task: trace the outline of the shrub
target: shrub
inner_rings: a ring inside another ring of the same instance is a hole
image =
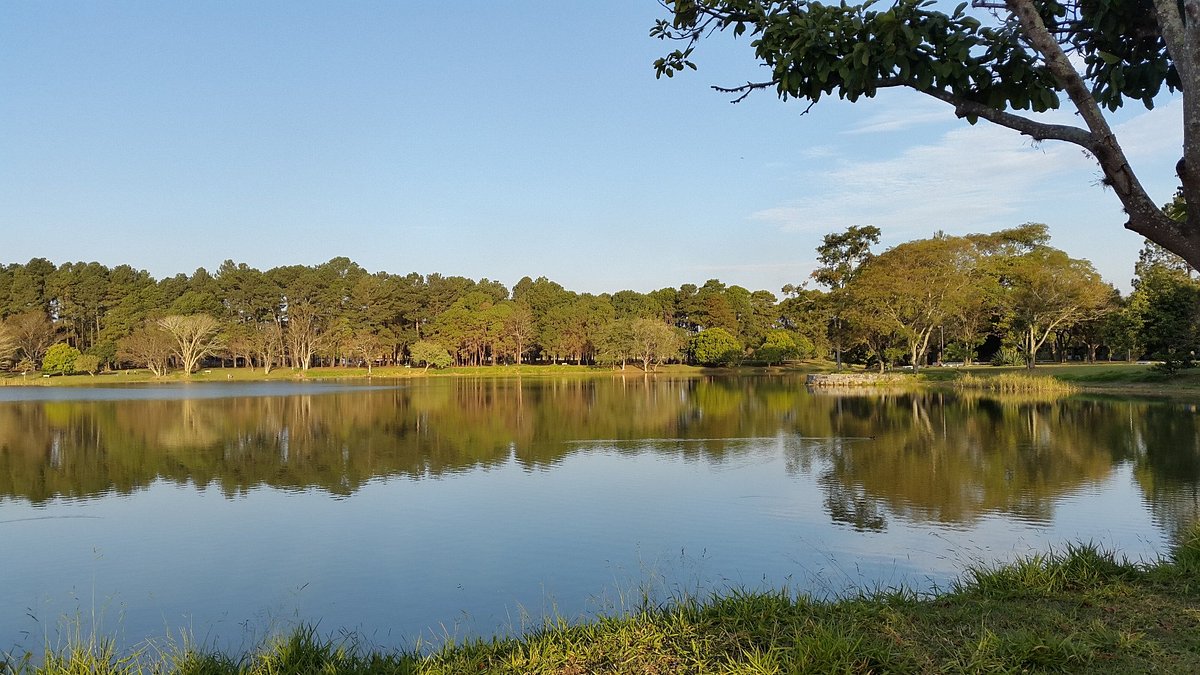
[[[46,373],[53,373],[70,374],[76,371],[75,365],[76,361],[82,354],[79,350],[65,343],[57,343],[48,349],[43,360],[42,370]]]
[[[742,344],[728,331],[721,328],[712,328],[703,331],[692,337],[689,348],[693,360],[697,363],[708,366],[719,366],[731,365],[740,361],[742,354]]]
[[[1005,346],[996,352],[990,363],[995,366],[1018,366],[1025,365],[1025,361],[1019,350],[1015,347],[1011,346]]]
[[[92,354],[82,354],[75,359],[74,364],[74,372],[85,372],[93,376],[100,368],[100,358]]]
[[[421,340],[411,345],[409,349],[412,363],[416,365],[423,365],[427,371],[430,366],[439,369],[449,367],[452,363],[452,359],[446,348],[437,342]]]

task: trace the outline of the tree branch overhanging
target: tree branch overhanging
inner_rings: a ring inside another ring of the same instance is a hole
[[[691,38],[688,47],[654,63],[659,75],[690,68],[692,48],[706,35],[727,29],[756,34],[753,46],[760,62],[774,71],[771,80],[715,89],[739,102],[758,89],[775,88],[781,98],[808,98],[809,105],[829,94],[853,101],[874,96],[878,88],[905,86],[952,105],[957,116],[972,123],[981,118],[1037,140],[1059,140],[1086,149],[1095,159],[1128,216],[1125,226],[1200,266],[1200,209],[1194,209],[1183,223],[1168,219],[1142,186],[1110,126],[1104,109],[1115,110],[1128,100],[1142,101],[1149,109],[1162,89],[1184,92],[1185,140],[1178,171],[1185,199],[1200,205],[1200,101],[1191,101],[1200,91],[1200,0],[1132,0],[1098,5],[1077,0],[1060,0],[1067,13],[1050,13],[1044,0],[972,0],[973,6],[991,9],[998,25],[987,28],[959,7],[950,13],[932,9],[923,0],[892,0],[887,8],[858,0],[839,4],[780,0],[660,0],[675,17],[668,30]],[[1062,93],[1070,100],[1082,123],[1050,124],[1020,113],[1052,110],[1063,104]]]
[[[1050,140],[1058,140],[1074,144],[1094,153],[1095,138],[1092,133],[1084,129],[1068,125],[1052,124],[1037,121],[1009,112],[997,110],[983,104],[958,97],[947,91],[932,89],[920,92],[954,106],[956,116],[960,118],[977,117],[1010,129],[1039,141]]]
[[[739,103],[751,95],[754,91],[777,86],[779,81],[776,80],[761,82],[748,82],[744,85],[733,87],[712,86],[712,89],[721,93],[730,94],[741,94],[731,101],[731,103]]]
[[[1191,78],[1193,70],[1193,64],[1186,46],[1187,44],[1185,28],[1177,0],[1153,0],[1157,22],[1168,51],[1178,71],[1185,81]]]
[[[1093,145],[1090,149],[1105,176],[1105,183],[1114,190],[1129,217],[1125,227],[1174,250],[1194,249],[1197,244],[1180,229],[1179,224],[1167,217],[1147,193],[1134,173],[1112,130],[1086,82],[1071,63],[1058,42],[1048,31],[1032,0],[1005,0],[1009,10],[1019,23],[1024,37],[1035,51],[1040,54],[1046,67],[1062,89],[1068,96],[1091,133]],[[1191,257],[1200,258],[1200,251],[1196,251]]]

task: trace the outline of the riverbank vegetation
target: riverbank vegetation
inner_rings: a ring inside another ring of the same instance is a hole
[[[1006,373],[990,377],[980,377],[970,373],[966,373],[952,381],[954,386],[959,389],[994,391],[1002,394],[1019,393],[1037,393],[1068,394],[1078,391],[1078,387],[1069,382],[1047,375],[1039,376],[1032,376],[1020,373]]]
[[[0,368],[24,377],[144,368],[158,378],[225,366],[272,374],[280,368],[307,375],[314,368],[428,369],[566,364],[654,372],[671,363],[706,367],[775,366],[801,359],[831,360],[838,370],[847,363],[884,371],[901,366],[916,371],[941,362],[1036,366],[1039,359],[1064,362],[1156,357],[1167,375],[1188,369],[1200,335],[1200,284],[1180,259],[1148,243],[1135,270],[1134,293],[1123,299],[1089,265],[1050,246],[1046,226],[1031,224],[990,234],[946,236],[907,242],[876,255],[871,250],[881,235],[876,227],[855,227],[824,237],[811,286],[785,285],[782,299],[766,289],[753,291],[716,280],[647,292],[575,293],[544,277],[522,279],[510,289],[499,282],[438,275],[371,273],[344,257],[314,266],[292,265],[263,271],[227,260],[212,275],[203,268],[158,281],[126,264],[111,268],[95,263],[54,264],[44,258],[0,267]]]
[[[834,362],[817,359],[803,359],[776,366],[748,365],[714,368],[677,363],[662,365],[649,373],[633,366],[625,369],[611,366],[564,364],[552,365],[535,364],[433,368],[405,365],[378,366],[368,369],[364,364],[338,367],[315,366],[304,371],[282,368],[265,373],[259,369],[214,366],[188,374],[178,370],[159,375],[147,369],[104,370],[91,373],[59,374],[0,372],[0,385],[69,387],[108,386],[125,384],[285,382],[357,380],[380,383],[430,377],[493,379],[520,378],[576,380],[594,378],[664,377],[681,378],[737,375],[775,377],[844,372],[870,375],[862,366],[845,366],[839,372]],[[1200,394],[1200,373],[1195,369],[1167,373],[1152,363],[1102,362],[1098,363],[1041,363],[1033,376],[1024,367],[998,367],[986,365],[927,368],[916,374],[900,370],[888,373],[887,386],[913,388],[931,385],[1003,394],[1036,391],[1070,394],[1082,391],[1123,393],[1133,395],[1193,397]]]
[[[928,595],[902,590],[871,592],[826,601],[784,592],[731,591],[708,600],[681,598],[660,606],[649,605],[618,615],[573,622],[555,620],[523,636],[448,643],[434,650],[393,651],[372,648],[355,635],[342,633],[327,637],[306,625],[242,654],[224,653],[185,641],[150,642],[125,652],[110,640],[92,637],[49,648],[36,665],[32,654],[9,655],[0,672],[55,675],[73,673],[381,673],[428,674],[493,673],[749,673],[828,672],[845,673],[1200,672],[1200,528],[1187,530],[1170,556],[1151,564],[1132,563],[1093,545],[1076,545],[1002,565],[971,568],[951,587]]]

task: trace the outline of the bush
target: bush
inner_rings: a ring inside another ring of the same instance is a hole
[[[75,366],[76,360],[82,355],[79,350],[65,343],[57,343],[48,349],[43,359],[42,372],[49,373],[71,374],[76,370]]]
[[[449,367],[453,361],[446,348],[437,342],[421,340],[415,343],[409,347],[411,360],[414,365],[424,365],[426,370],[431,366],[438,369]]]
[[[702,365],[711,366],[726,366],[739,362],[742,356],[742,345],[733,335],[723,328],[712,328],[700,332],[691,339],[689,350],[694,361]]]
[[[115,341],[108,340],[97,344],[85,351],[85,355],[92,355],[97,357],[99,364],[106,367],[115,362],[117,355],[117,345]],[[83,369],[76,366],[79,370]]]
[[[765,362],[768,366],[774,363],[778,363],[791,358],[795,358],[799,351],[795,341],[787,331],[775,329],[769,332],[763,343],[754,353],[755,358]]]
[[[1017,348],[1012,346],[1005,346],[998,350],[992,358],[991,363],[994,366],[1016,366],[1025,365],[1025,359]]]
[[[75,359],[74,364],[74,372],[85,372],[93,376],[100,368],[100,358],[92,354],[82,354]]]
[[[1195,365],[1190,354],[1184,355],[1171,353],[1157,355],[1162,361],[1151,367],[1153,371],[1169,375],[1173,375],[1183,370],[1192,368]]]

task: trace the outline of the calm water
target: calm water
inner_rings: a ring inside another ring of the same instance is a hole
[[[573,618],[635,605],[641,597],[783,586],[820,594],[903,584],[923,589],[945,584],[969,562],[999,560],[1071,541],[1094,540],[1147,560],[1167,551],[1174,533],[1200,512],[1200,429],[1195,405],[1141,401],[1001,399],[943,393],[812,394],[795,378],[654,379],[575,381],[436,380],[385,386],[270,384],[77,389],[0,388],[0,649],[54,642],[66,623],[78,622],[129,643],[186,629],[198,640],[236,647],[298,621],[318,621],[322,630],[355,629],[381,646],[413,646],[416,641],[518,631],[553,614]]]

